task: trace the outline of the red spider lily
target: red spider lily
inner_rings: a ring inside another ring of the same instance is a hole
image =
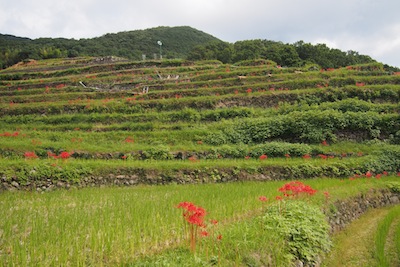
[[[306,154],[301,157],[304,159],[309,159],[312,157],[308,154]]]
[[[245,156],[246,161],[247,160],[250,159],[250,156]]]
[[[124,160],[128,158],[126,157],[128,156],[124,155],[120,157]]]
[[[198,143],[196,144],[200,144],[200,145],[204,143],[200,140],[196,142]]]
[[[18,132],[11,133],[9,132],[5,132],[1,134],[0,135],[0,136],[9,137],[17,137],[21,134]]]
[[[398,172],[397,175],[398,176],[400,177],[400,172]]]
[[[265,202],[269,200],[268,199],[266,196],[260,196],[259,199],[261,202]]]
[[[250,88],[249,87],[246,91],[246,93],[252,93],[252,89]]]
[[[205,237],[209,236],[209,233],[208,232],[204,230],[205,231],[201,231],[200,235],[203,237]]]
[[[185,211],[183,211],[183,216],[185,220],[189,225],[189,229],[190,245],[191,251],[194,252],[196,247],[196,243],[197,229],[199,227],[205,227],[204,220],[206,213],[205,209],[199,206],[197,206],[190,202],[182,202],[178,204],[177,208],[181,208]]]
[[[268,158],[268,156],[264,154],[259,157],[260,160],[264,160]]]
[[[326,146],[328,146],[328,144],[326,140],[323,140],[321,143],[321,145]]]
[[[222,235],[221,234],[217,236],[217,240],[222,240]]]
[[[381,179],[382,174],[378,174],[374,177],[377,179]]]
[[[286,153],[288,154],[285,154],[286,159],[290,158],[290,154]]]
[[[361,82],[356,82],[356,86],[360,87],[365,86],[365,83]]]
[[[234,94],[238,94],[239,92],[240,91],[236,90],[235,89]]]
[[[68,159],[71,155],[71,153],[64,151],[60,153],[59,157],[65,160],[66,159]]]
[[[178,204],[177,208],[181,208],[184,209],[183,215],[186,221],[190,223],[190,224],[194,224],[199,226],[203,224],[203,220],[206,213],[205,209],[199,206],[197,206],[190,202],[182,202]]]
[[[279,201],[283,199],[282,198],[281,196],[276,196],[275,199]]]
[[[322,154],[318,154],[318,158],[319,157],[322,159],[326,159],[329,157],[326,155]]]
[[[385,176],[389,175],[388,174],[388,172],[387,171],[383,171],[382,175],[383,174]]]
[[[306,185],[299,181],[294,181],[287,183],[277,190],[284,193],[284,196],[298,196],[302,194],[313,195],[318,191],[313,189],[308,185]]]
[[[124,142],[129,143],[134,143],[134,139],[132,137],[128,136],[129,137],[125,138]]]
[[[372,173],[369,171],[367,171],[365,175],[367,178],[368,178],[372,177]]]
[[[218,224],[218,221],[213,219],[214,220],[210,220],[211,224],[216,225]]]
[[[192,156],[187,159],[190,159],[188,160],[192,162],[196,162],[199,160],[195,157],[197,156],[192,155],[194,156]]]
[[[24,153],[24,157],[28,159],[34,159],[39,157],[35,154],[36,153],[32,151],[28,151]]]

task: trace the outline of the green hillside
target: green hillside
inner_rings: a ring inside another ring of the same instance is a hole
[[[221,41],[216,38],[206,33],[187,26],[181,26],[179,27],[160,27],[143,30],[130,31],[113,34],[106,34],[100,37],[79,40],[60,38],[41,38],[32,40],[28,38],[24,38],[8,35],[4,35],[0,34],[0,67],[7,67],[26,59],[39,59],[82,56],[113,56],[122,57],[135,60],[141,60],[143,54],[149,59],[153,59],[155,53],[159,58],[160,48],[156,41],[162,41],[162,54],[164,58],[185,58],[190,51],[196,46],[215,41]]]

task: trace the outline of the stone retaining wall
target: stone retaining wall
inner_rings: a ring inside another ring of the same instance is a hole
[[[328,218],[332,233],[342,230],[348,224],[359,217],[368,210],[372,208],[378,208],[391,205],[395,205],[400,204],[400,194],[392,192],[389,190],[372,190],[367,193],[360,196],[344,200],[339,200],[332,204],[329,210],[324,211]]]

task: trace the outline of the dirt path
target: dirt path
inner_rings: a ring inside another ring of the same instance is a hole
[[[323,262],[322,266],[331,267],[372,267],[377,266],[377,263],[373,256],[375,248],[374,236],[379,222],[385,218],[389,211],[389,208],[384,208],[380,209],[374,209],[369,211],[352,223],[339,233],[333,236],[333,240],[334,246],[331,252]]]

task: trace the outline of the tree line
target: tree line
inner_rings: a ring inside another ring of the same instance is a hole
[[[312,44],[301,41],[291,44],[262,39],[238,41],[234,43],[224,42],[208,34],[187,26],[179,27],[160,27],[144,30],[140,30],[108,34],[99,37],[88,39],[42,38],[33,40],[9,35],[0,35],[0,69],[8,67],[27,59],[41,59],[86,56],[114,56],[126,58],[132,60],[138,60],[160,58],[178,58],[192,60],[218,60],[224,63],[233,63],[245,60],[262,59],[271,60],[282,66],[293,67],[309,64],[316,64],[323,68],[334,68],[351,65],[377,62],[369,56],[362,55],[355,51],[351,50],[345,52],[338,49],[333,49],[323,44]],[[383,65],[388,71],[399,71],[400,69],[386,65]],[[162,41],[162,46],[158,45],[157,41]]]
[[[292,67],[301,66],[308,64],[316,64],[323,68],[335,68],[358,64],[372,63],[376,61],[369,56],[360,54],[352,50],[345,52],[338,49],[333,49],[324,44],[317,44],[315,45],[301,41],[291,44],[287,44],[275,41],[258,39],[252,40],[238,41],[234,43],[220,42],[213,42],[203,45],[196,46],[188,55],[188,59],[193,60],[218,60],[224,63],[234,63],[239,61],[257,59],[262,59],[271,60],[282,66]],[[389,68],[391,66],[385,66]]]

